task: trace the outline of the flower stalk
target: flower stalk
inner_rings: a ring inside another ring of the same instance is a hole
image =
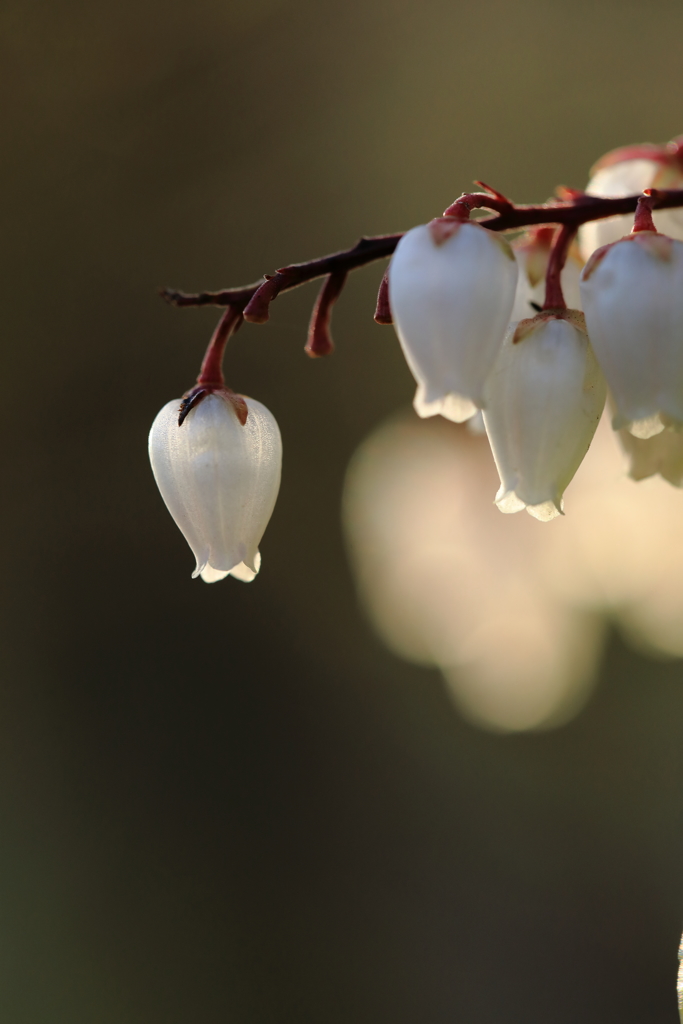
[[[306,354],[314,358],[330,355],[335,349],[330,329],[332,309],[343,289],[348,271],[340,270],[329,275],[326,279],[320,292],[312,313],[307,342],[305,348]]]
[[[563,225],[559,230],[554,241],[550,254],[546,276],[546,290],[543,310],[562,310],[567,309],[561,283],[561,274],[564,267],[571,244],[576,235],[578,228],[573,225]]]
[[[236,394],[226,387],[222,369],[222,364],[225,347],[230,336],[238,330],[243,321],[242,313],[233,306],[229,306],[221,318],[211,338],[201,366],[196,385],[183,395],[178,412],[178,426],[181,427],[190,412],[209,395],[218,392],[233,405],[240,423],[244,426],[248,413],[248,408],[242,396]]]

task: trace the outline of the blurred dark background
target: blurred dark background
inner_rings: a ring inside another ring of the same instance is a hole
[[[228,382],[267,404],[280,422],[285,448],[282,494],[262,546],[264,569],[252,585],[191,581],[192,556],[160,500],[146,458],[146,434],[158,408],[192,384],[216,313],[167,308],[155,294],[160,284],[194,290],[246,283],[279,266],[347,246],[360,234],[401,230],[437,214],[478,176],[520,201],[543,200],[558,183],[582,187],[593,159],[618,144],[664,140],[683,130],[679,66],[683,19],[681,0],[528,0],[484,2],[331,0],[117,0],[4,0],[0,12],[2,98],[3,517],[0,712],[0,1017],[5,1024],[374,1023],[552,1024],[675,1022],[676,949],[683,920],[683,671],[680,664],[649,661],[611,642],[596,697],[570,726],[546,734],[500,737],[477,730],[457,717],[438,675],[402,664],[383,650],[358,611],[339,527],[339,499],[347,459],[370,428],[412,397],[413,385],[392,331],[372,323],[379,265],[352,279],[335,316],[336,356],[313,362],[301,353],[314,288],[280,298],[267,327],[246,326],[229,347]]]

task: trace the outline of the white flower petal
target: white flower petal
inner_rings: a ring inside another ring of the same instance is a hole
[[[187,416],[182,426],[178,427],[179,400],[169,402],[158,415],[150,431],[149,448],[153,471],[163,499],[197,558],[195,574],[212,583],[230,573],[242,580],[254,578],[260,563],[258,546],[273,509],[279,488],[281,460],[281,440],[275,419],[262,404],[247,398],[248,416],[244,427],[239,421],[233,405],[216,392],[204,398]]]
[[[207,583],[213,583],[223,579],[230,573],[227,571],[213,569],[211,566],[207,566],[200,574],[202,580]]]
[[[231,569],[230,574],[235,578],[244,582],[251,582],[259,572],[261,563],[261,557],[259,552],[257,551],[254,561],[254,571],[243,562]]]
[[[562,512],[562,495],[585,455],[600,418],[605,400],[605,384],[585,333],[569,319],[540,317],[509,330],[494,369],[487,383],[484,420],[501,481],[501,487],[495,499],[500,511],[513,513],[524,508],[537,519],[548,521]]]
[[[598,253],[584,270],[581,283],[582,297],[589,335],[613,396],[616,409],[613,424],[616,430],[625,427],[639,438],[652,437],[667,426],[683,424],[683,242],[666,240],[665,236],[643,232],[611,245],[604,254]]]
[[[437,244],[428,224],[412,229],[399,242],[388,271],[390,300],[394,322],[407,362],[418,384],[414,406],[420,416],[442,415],[457,422],[467,419],[482,405],[484,382],[493,365],[508,323],[514,299],[517,276],[517,265],[507,242],[481,226],[469,222],[454,226],[453,234]]]
[[[445,418],[458,423],[466,421],[475,416],[478,410],[476,405],[468,399],[453,393],[428,401],[425,396],[425,389],[422,384],[418,384],[413,403],[414,409],[421,418],[426,418],[436,415],[441,415]]]

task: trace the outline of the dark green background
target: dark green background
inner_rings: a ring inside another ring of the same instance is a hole
[[[359,234],[401,230],[437,214],[478,176],[522,202],[544,199],[558,182],[581,187],[594,158],[614,146],[683,132],[680,66],[683,8],[679,0],[529,0],[481,2],[346,0],[44,2],[5,0],[0,11],[2,99],[2,574],[0,630],[0,1016],[4,1024],[417,1024],[675,1024],[676,947],[683,920],[683,681],[680,663],[653,663],[611,643],[597,695],[575,723],[553,734],[500,738],[477,731],[457,718],[438,675],[404,666],[384,651],[357,610],[339,527],[339,501],[346,461],[370,428],[411,397],[413,386],[392,331],[371,321],[380,266],[352,279],[335,316],[338,353],[328,362],[309,361],[301,352],[313,289],[280,298],[268,327],[246,326],[229,347],[228,383],[266,403],[280,422],[285,448],[282,494],[262,546],[264,567],[255,584],[192,582],[193,558],[158,497],[147,462],[146,435],[157,409],[193,383],[215,312],[168,309],[154,294],[159,284],[191,289],[242,284],[275,267],[351,244]]]

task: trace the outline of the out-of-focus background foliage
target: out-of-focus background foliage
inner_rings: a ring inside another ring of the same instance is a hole
[[[0,13],[2,100],[3,517],[0,718],[0,1015],[7,1024],[343,1023],[524,1024],[675,1022],[676,944],[683,920],[683,668],[609,644],[596,696],[575,721],[553,733],[497,737],[460,720],[437,673],[405,665],[383,649],[358,609],[342,541],[339,508],[345,466],[367,431],[412,397],[413,385],[392,331],[371,321],[379,266],[352,279],[335,316],[336,356],[316,363],[301,354],[313,289],[280,298],[267,327],[246,326],[229,347],[228,382],[268,404],[280,423],[285,445],[283,485],[255,584],[192,582],[192,557],[154,489],[145,438],[157,409],[192,385],[215,312],[168,309],[154,294],[159,284],[197,290],[244,283],[280,265],[349,245],[359,234],[401,230],[437,214],[478,176],[521,201],[543,200],[558,182],[581,187],[593,160],[610,147],[634,141],[662,141],[683,130],[680,82],[681,0],[528,0],[483,2],[331,0],[117,0],[5,0]]]

